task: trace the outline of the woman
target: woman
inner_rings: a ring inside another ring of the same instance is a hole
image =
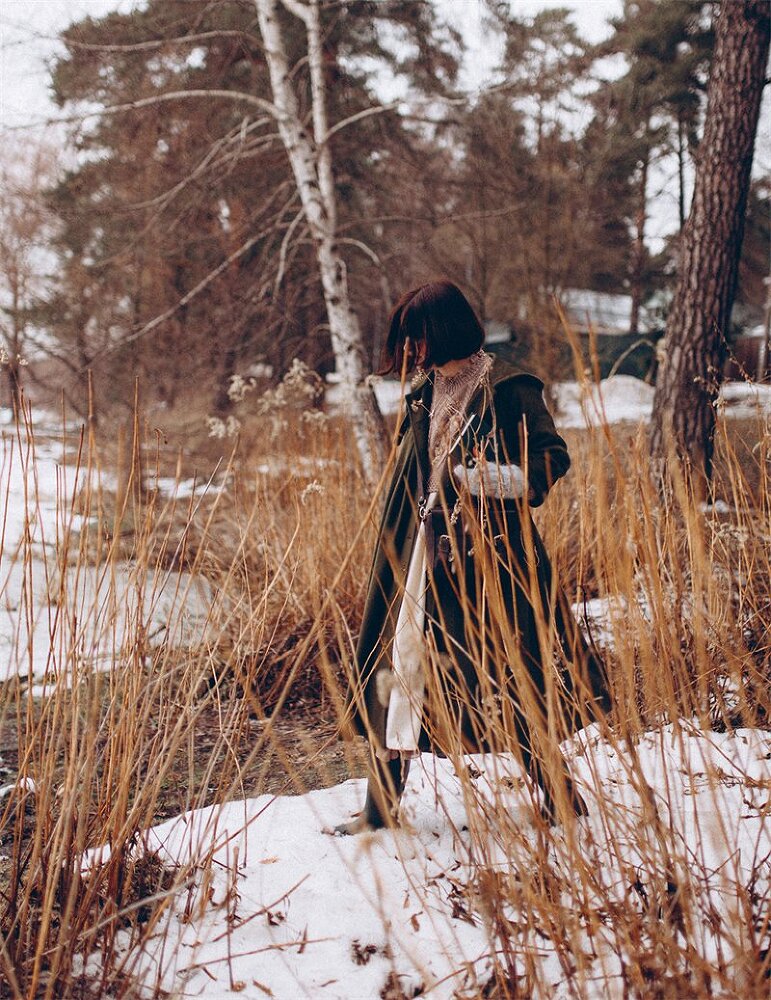
[[[537,378],[483,352],[484,330],[463,293],[449,281],[436,281],[406,292],[393,310],[384,355],[384,372],[419,370],[410,393],[372,565],[349,700],[356,731],[370,739],[371,765],[365,807],[357,818],[336,828],[340,835],[375,829],[394,823],[411,758],[426,749],[458,759],[462,753],[507,750],[517,751],[541,790],[540,809],[550,823],[558,819],[558,801],[566,801],[577,814],[587,810],[567,775],[554,738],[544,739],[556,712],[575,729],[608,707],[601,665],[589,652],[560,590],[554,584],[548,557],[527,508],[540,505],[555,481],[567,472],[570,462],[565,441],[558,435],[542,398],[543,383]],[[574,664],[569,671],[555,667],[554,649]],[[561,793],[553,781],[555,757]]]

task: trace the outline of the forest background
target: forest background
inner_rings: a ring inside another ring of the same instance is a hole
[[[601,42],[589,43],[575,26],[575,10],[551,7],[525,15],[522,4],[480,4],[487,52],[501,52],[486,87],[468,90],[469,63],[463,73],[464,39],[438,5],[393,1],[322,5],[323,59],[337,218],[337,245],[361,331],[367,369],[376,368],[388,308],[403,288],[442,273],[460,284],[484,320],[507,324],[513,331],[512,355],[548,378],[572,375],[557,303],[566,288],[630,295],[629,333],[638,335],[643,304],[653,304],[664,326],[701,133],[712,49],[711,4],[693,0],[624,0]],[[335,369],[335,358],[311,229],[273,118],[258,106],[272,97],[253,3],[162,2],[80,20],[66,29],[51,67],[51,91],[60,111],[56,131],[7,130],[2,157],[2,333],[8,360],[5,399],[25,380],[41,399],[53,403],[61,392],[79,414],[123,419],[134,403],[134,379],[140,378],[145,406],[227,418],[234,408],[233,379],[254,378],[265,389],[298,357],[323,375]],[[752,325],[764,321],[769,237],[769,188],[762,126],[748,206],[735,318]],[[304,113],[311,109],[304,23],[287,15],[284,28]],[[662,225],[662,202],[669,226],[667,238],[650,238]]]

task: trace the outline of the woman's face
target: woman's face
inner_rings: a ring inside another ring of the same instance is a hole
[[[412,371],[417,368],[422,368],[427,356],[427,345],[425,340],[413,341],[408,338],[406,344],[407,371]]]

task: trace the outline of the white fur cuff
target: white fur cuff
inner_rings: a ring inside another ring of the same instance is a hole
[[[473,496],[479,496],[482,491],[488,496],[501,499],[510,499],[523,497],[527,491],[527,485],[521,468],[514,464],[501,464],[489,461],[482,461],[469,468],[461,464],[456,465],[453,470],[455,475],[469,490]]]

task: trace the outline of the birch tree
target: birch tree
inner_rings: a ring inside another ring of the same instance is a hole
[[[221,417],[232,403],[226,392],[231,377],[261,361],[282,372],[295,356],[316,369],[336,367],[316,245],[282,136],[254,0],[150,0],[128,12],[83,18],[62,33],[63,53],[52,66],[52,89],[83,155],[57,186],[52,203],[61,223],[62,267],[45,319],[74,402],[81,393],[79,374],[91,369],[95,396],[106,412],[129,402],[134,377],[140,376],[150,399],[172,408],[196,387],[198,403],[210,400]],[[357,310],[369,368],[390,306],[389,280],[414,271],[414,248],[434,223],[417,210],[416,194],[426,182],[426,139],[407,127],[394,106],[383,106],[374,94],[375,65],[406,79],[414,96],[449,92],[457,68],[452,41],[427,5],[398,0],[382,5],[343,2],[319,5],[322,30],[326,117],[332,148],[322,169],[325,194],[337,195],[332,248],[344,253],[351,300]],[[292,87],[313,147],[317,145],[310,114],[311,94],[307,26],[278,3],[282,39]],[[406,61],[392,46],[395,31],[417,57]]]
[[[375,482],[384,458],[385,436],[374,393],[365,381],[365,355],[360,324],[349,294],[346,265],[337,243],[337,207],[327,107],[322,31],[319,0],[255,0],[271,85],[278,129],[290,163],[309,230],[315,246],[337,375],[344,389],[364,474],[369,482]],[[306,129],[290,67],[279,14],[280,6],[303,22],[307,36],[307,52],[310,87],[312,132]]]

